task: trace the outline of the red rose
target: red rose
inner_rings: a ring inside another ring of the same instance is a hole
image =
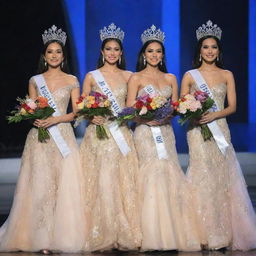
[[[28,105],[24,103],[24,104],[21,105],[21,107],[25,109],[27,111],[29,111],[31,109]]]
[[[93,103],[91,107],[93,108],[97,108],[98,106],[97,102],[96,104],[95,102],[94,105]]]
[[[179,102],[177,101],[175,102],[174,102],[171,104],[175,107],[179,106]]]
[[[84,99],[86,97],[80,96],[77,102],[75,103],[77,104],[81,103]]]
[[[152,110],[152,107],[149,105],[147,105],[147,109],[150,110]]]
[[[150,103],[152,102],[152,98],[148,97],[150,98],[147,98],[147,102]]]
[[[137,109],[141,109],[143,106],[144,105],[142,101],[137,101],[136,103],[136,107]]]

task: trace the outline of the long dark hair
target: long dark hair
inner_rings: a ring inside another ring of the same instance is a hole
[[[61,46],[63,54],[64,59],[63,60],[62,64],[60,66],[61,70],[66,73],[69,73],[69,69],[67,59],[67,53],[65,48],[62,42],[61,42],[57,40],[50,40],[43,46],[39,61],[38,66],[37,74],[38,72],[38,74],[46,72],[48,69],[48,64],[45,65],[45,58],[44,58],[46,51],[47,47],[52,43],[57,43]]]
[[[113,41],[117,42],[120,47],[120,48],[122,52],[121,59],[121,60],[120,64],[118,60],[117,65],[117,66],[119,69],[126,70],[126,63],[125,59],[123,46],[121,41],[119,39],[113,38],[109,38],[105,39],[102,43],[101,47],[101,51],[105,50],[104,49],[104,48],[107,42]],[[103,65],[104,67],[103,57],[102,52],[101,53],[100,51],[100,55],[97,63],[97,69],[102,67]]]
[[[224,67],[223,62],[223,58],[222,47],[220,41],[217,37],[211,35],[207,35],[209,36],[202,37],[198,42],[196,46],[195,55],[194,53],[193,65],[192,63],[193,68],[199,68],[202,64],[202,59],[200,62],[200,53],[203,42],[206,39],[211,38],[215,40],[217,44],[219,51],[218,61],[216,58],[215,62],[216,66],[223,69]]]
[[[145,65],[144,63],[144,59],[143,55],[144,55],[146,49],[151,43],[156,42],[160,44],[162,49],[163,54],[163,58],[161,63],[158,64],[158,66],[159,70],[165,73],[168,73],[166,66],[165,55],[165,49],[163,43],[157,40],[149,40],[143,45],[138,55],[138,57],[136,67],[136,71],[138,72],[144,70],[146,68],[147,62]]]

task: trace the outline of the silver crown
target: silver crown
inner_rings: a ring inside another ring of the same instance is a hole
[[[43,43],[45,44],[49,41],[56,40],[62,42],[63,45],[65,45],[67,37],[66,33],[61,29],[57,29],[57,28],[54,24],[52,27],[47,30],[45,30],[44,34],[42,34]]]
[[[160,29],[156,29],[156,27],[157,26],[153,25],[151,27],[143,32],[141,36],[142,43],[145,44],[147,41],[152,40],[156,40],[161,42],[164,43],[165,38],[165,34]]]
[[[218,38],[220,41],[221,37],[222,31],[217,25],[218,24],[213,24],[211,20],[208,20],[208,21],[196,30],[196,34],[197,40],[199,40],[204,37],[210,35],[210,36],[214,36]]]
[[[112,38],[118,39],[122,42],[123,42],[124,36],[125,33],[119,28],[118,29],[114,23],[112,23],[107,27],[109,28],[105,27],[104,28],[100,30],[100,37],[101,41],[104,41],[105,39]]]

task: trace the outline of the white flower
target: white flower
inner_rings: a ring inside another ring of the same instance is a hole
[[[143,115],[147,113],[148,109],[147,111],[147,107],[143,106],[140,112],[139,111],[139,115]]]

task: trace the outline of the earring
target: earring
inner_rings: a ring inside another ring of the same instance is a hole
[[[162,67],[163,63],[162,60],[161,60],[160,64]]]
[[[103,54],[102,56],[102,61],[104,65],[105,60]]]
[[[120,56],[119,61],[119,65],[121,65],[121,62],[122,60]]]
[[[47,62],[45,60],[44,65],[46,68],[47,66]]]
[[[64,62],[62,60],[61,67],[62,69],[64,66]]]
[[[217,56],[217,61],[219,61],[219,56]]]
[[[146,59],[144,55],[143,57],[143,63],[145,67],[146,65]]]
[[[202,59],[201,54],[200,55],[199,60],[201,63]]]

